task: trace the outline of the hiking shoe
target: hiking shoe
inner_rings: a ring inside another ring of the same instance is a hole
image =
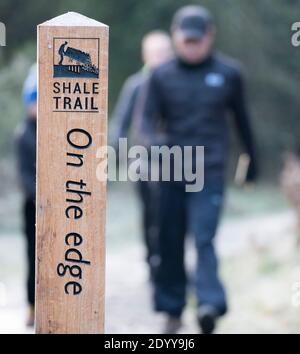
[[[165,325],[163,332],[163,334],[177,334],[182,325],[182,322],[180,317],[177,317],[169,315],[168,314]]]
[[[217,311],[213,306],[209,305],[203,305],[198,308],[197,318],[202,334],[208,335],[213,333],[216,325],[216,320],[218,316]]]
[[[29,306],[28,311],[28,313],[26,321],[26,327],[34,327],[35,321],[35,313],[34,308],[33,306]]]

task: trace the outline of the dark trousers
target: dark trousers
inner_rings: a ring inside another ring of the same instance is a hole
[[[27,250],[27,300],[30,305],[34,306],[35,300],[35,218],[36,220],[35,212],[36,208],[35,207],[35,201],[31,199],[27,198],[24,203],[23,213],[24,215],[24,223],[25,233],[27,245],[26,244]]]
[[[211,179],[206,179],[204,190],[200,192],[187,193],[183,184],[170,182],[160,182],[160,215],[158,220],[159,228],[158,240],[159,244],[160,263],[155,272],[154,293],[154,303],[156,311],[162,311],[174,316],[181,316],[186,302],[186,296],[187,276],[184,264],[184,241],[186,233],[191,233],[195,240],[195,245],[197,253],[197,262],[194,276],[198,305],[211,305],[218,311],[219,315],[225,314],[227,307],[224,289],[218,275],[218,262],[213,242],[222,208],[224,183],[222,177]]]
[[[143,181],[139,181],[137,184],[137,188],[139,196],[142,206],[142,216],[143,238],[146,250],[146,260],[149,266],[150,275],[150,279],[153,280],[153,274],[157,261],[157,236],[158,231],[156,222],[158,210],[157,205],[157,191],[158,193],[157,183],[153,182]]]

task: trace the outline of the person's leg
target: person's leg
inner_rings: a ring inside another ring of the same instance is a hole
[[[146,259],[147,263],[151,266],[150,262],[152,253],[152,245],[153,243],[151,239],[152,233],[153,221],[151,217],[151,209],[152,204],[151,200],[152,198],[151,193],[150,186],[148,181],[140,181],[136,183],[139,196],[142,206],[142,222],[144,242],[146,247]]]
[[[203,191],[195,193],[188,193],[188,227],[195,237],[195,241],[197,250],[196,285],[196,293],[199,306],[205,306],[215,309],[217,316],[225,315],[227,308],[225,291],[218,275],[218,260],[215,251],[213,240],[216,233],[223,202],[223,196],[224,184],[222,178],[215,178],[211,180],[206,178],[205,186]]]
[[[154,301],[156,311],[164,312],[175,317],[180,317],[185,305],[186,279],[186,275],[184,265],[184,239],[186,223],[185,222],[185,195],[183,187],[169,182],[161,182],[159,185],[159,214],[158,225],[159,229],[158,236],[158,252],[160,259],[159,265],[155,271],[154,284]]]
[[[29,305],[34,306],[35,302],[35,205],[34,201],[30,199],[26,199],[24,207],[24,220],[25,232],[27,244],[27,262],[28,266],[27,271],[27,297]]]

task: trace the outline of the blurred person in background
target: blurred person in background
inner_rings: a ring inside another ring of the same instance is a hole
[[[34,326],[35,283],[35,217],[36,171],[36,129],[37,107],[37,68],[34,64],[30,70],[29,74],[24,84],[23,91],[23,99],[26,110],[26,116],[19,128],[18,126],[16,142],[19,178],[24,197],[23,210],[24,233],[26,237],[27,247],[27,299],[29,306],[29,310],[27,322],[27,326]]]
[[[186,302],[187,276],[184,261],[184,240],[187,233],[194,235],[197,254],[195,276],[196,297],[198,302],[197,317],[201,332],[205,334],[213,333],[218,318],[227,312],[227,301],[224,287],[218,274],[218,261],[214,245],[214,239],[219,221],[224,199],[225,169],[228,158],[228,129],[227,112],[232,113],[239,137],[250,159],[246,182],[254,181],[257,174],[254,145],[245,98],[244,82],[239,63],[213,50],[216,30],[212,16],[205,8],[198,6],[185,6],[175,14],[171,29],[176,58],[153,70],[145,87],[146,97],[140,130],[146,145],[188,146],[204,146],[204,189],[200,192],[187,193],[185,189],[185,182],[163,181],[159,182],[159,251],[160,263],[155,271],[154,288],[154,302],[155,310],[166,314],[165,333],[176,333],[182,325],[181,318]]]
[[[113,114],[111,130],[110,134],[113,147],[118,151],[118,143],[120,138],[127,138],[130,134],[135,141],[143,146],[143,142],[139,140],[136,129],[139,111],[139,92],[141,87],[146,80],[152,69],[171,59],[174,55],[170,36],[166,33],[158,30],[149,33],[142,39],[142,58],[144,65],[141,70],[127,79],[123,86]],[[139,197],[143,208],[142,213],[144,241],[146,248],[146,260],[150,267],[150,278],[152,278],[152,266],[155,261],[154,241],[155,235],[155,229],[153,223],[153,213],[155,209],[152,204],[154,190],[155,186],[145,181],[139,181],[137,185]]]

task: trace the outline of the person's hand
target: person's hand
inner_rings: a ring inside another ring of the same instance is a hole
[[[258,173],[256,164],[250,162],[246,177],[242,185],[242,187],[248,191],[249,191],[253,190],[256,186],[256,184],[258,177]]]
[[[248,154],[242,154],[240,156],[236,172],[235,178],[235,182],[239,187],[243,187],[252,188],[257,180],[258,175],[256,162],[252,159],[251,160]]]
[[[257,181],[258,177],[258,172],[256,163],[252,160],[250,160],[249,167],[247,173],[245,182],[248,184],[253,184]]]

